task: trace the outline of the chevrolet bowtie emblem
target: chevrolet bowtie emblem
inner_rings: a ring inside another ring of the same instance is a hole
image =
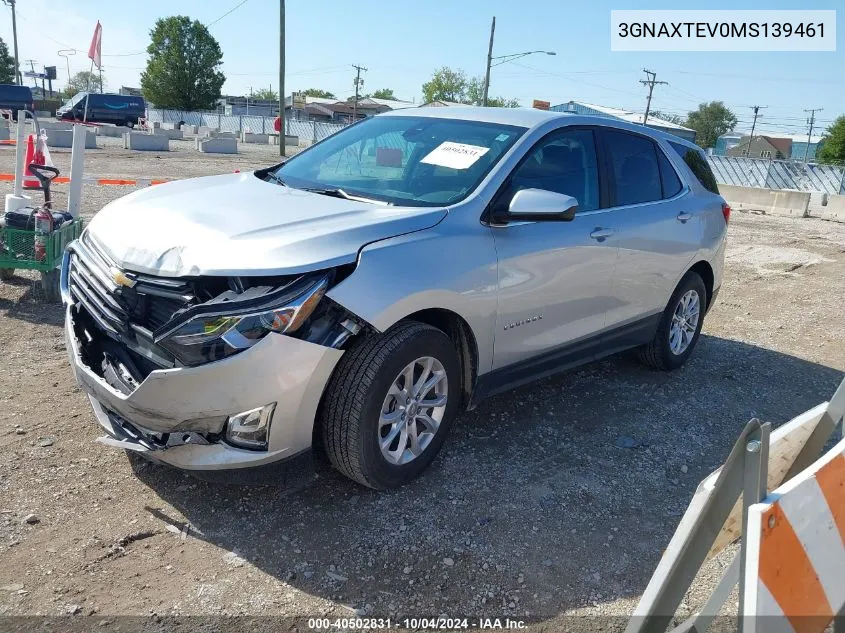
[[[137,282],[133,279],[128,276],[123,272],[113,267],[110,271],[111,276],[114,282],[121,286],[132,288]]]

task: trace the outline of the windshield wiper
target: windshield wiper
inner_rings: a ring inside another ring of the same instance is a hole
[[[388,202],[362,196],[352,195],[340,188],[302,188],[302,190],[317,194],[340,198],[348,200],[371,202],[372,203],[384,205],[390,205]]]
[[[272,172],[267,172],[266,175],[267,180],[269,180],[283,186],[287,186],[286,184],[279,176]]]

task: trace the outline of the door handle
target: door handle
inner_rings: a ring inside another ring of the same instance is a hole
[[[602,241],[607,238],[613,235],[614,231],[609,228],[605,228],[598,227],[594,231],[590,233],[590,237],[595,240]]]
[[[677,220],[681,222],[681,223],[685,223],[691,219],[692,215],[686,212],[682,212],[677,215]]]

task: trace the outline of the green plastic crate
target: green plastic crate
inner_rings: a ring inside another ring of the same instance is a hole
[[[83,220],[78,218],[70,222],[66,222],[60,227],[49,235],[46,244],[46,257],[41,261],[35,259],[35,231],[7,228],[0,228],[0,269],[30,269],[44,272],[48,272],[55,269],[60,265],[64,251],[69,243],[80,236],[83,228]]]

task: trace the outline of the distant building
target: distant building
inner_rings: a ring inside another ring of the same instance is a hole
[[[735,157],[786,159],[791,156],[792,146],[792,140],[788,138],[776,137],[761,135],[755,135],[754,137],[746,136],[742,137],[739,143],[727,150],[727,155]]]
[[[300,93],[295,93],[285,98],[285,115],[300,120],[319,121],[337,123],[351,123],[354,117],[358,120],[384,112],[392,110],[414,107],[415,103],[398,100],[379,99],[368,97],[359,99],[356,107],[352,100],[342,100],[304,95]]]
[[[814,160],[817,152],[821,145],[822,137],[814,136],[808,140],[808,136],[800,134],[795,135],[769,134],[755,135],[753,140],[747,135],[731,132],[719,137],[716,142],[714,154],[724,156],[745,157],[748,149],[747,157],[798,160],[805,160]]]
[[[553,106],[549,109],[554,111],[607,117],[630,122],[642,124],[644,114],[633,111],[574,101]],[[695,130],[653,116],[649,116],[646,126],[677,136],[695,143]]]

